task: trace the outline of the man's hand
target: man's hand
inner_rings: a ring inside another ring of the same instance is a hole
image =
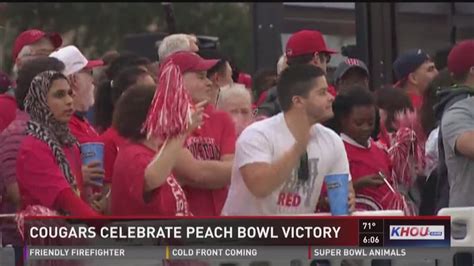
[[[357,181],[354,181],[354,187],[356,190],[368,187],[377,187],[383,184],[384,184],[384,179],[378,174],[372,174],[374,175],[370,175],[359,178]]]
[[[351,181],[348,185],[349,187],[348,204],[349,214],[353,213],[355,210],[356,199],[355,198],[355,192],[352,184]]]
[[[106,194],[101,193],[97,193],[92,196],[91,207],[99,213],[104,214],[106,212],[108,204],[108,198]]]
[[[310,137],[311,125],[307,116],[308,115],[302,115],[300,121],[294,125],[292,133],[296,141],[296,145],[298,148],[298,150],[301,150],[303,154],[305,152],[310,139]]]
[[[204,106],[208,103],[206,102],[208,101],[204,100],[195,105],[193,112],[192,110],[190,125],[189,123],[188,133],[194,132],[193,131],[197,128],[198,128],[202,125],[203,121],[203,117],[205,117],[208,115],[204,114]]]
[[[103,183],[96,181],[99,179],[104,179],[104,171],[100,166],[101,163],[98,161],[94,161],[90,163],[90,164],[82,166],[82,171],[84,184],[89,185],[97,186],[101,187]]]

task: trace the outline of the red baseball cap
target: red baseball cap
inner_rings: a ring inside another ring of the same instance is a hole
[[[44,37],[48,37],[51,41],[54,47],[57,48],[61,46],[63,41],[59,33],[54,32],[50,33],[44,32],[40,30],[36,29],[31,29],[21,33],[16,39],[13,46],[12,56],[14,61],[17,59],[18,55],[24,46],[32,44],[38,41]]]
[[[88,61],[87,65],[83,68],[88,69],[92,69],[97,67],[104,66],[104,61],[99,59],[97,60],[88,60]]]
[[[449,53],[447,63],[449,72],[456,74],[461,74],[466,72],[472,67],[474,67],[474,40],[465,40],[455,45]]]
[[[332,54],[337,53],[336,51],[331,49],[327,48],[326,44],[322,35],[319,31],[309,30],[301,30],[291,35],[287,43],[286,48],[286,56],[291,57],[318,52],[322,52]]]
[[[181,51],[183,52],[177,52],[169,56],[167,60],[172,60],[174,64],[178,66],[182,73],[191,72],[206,71],[210,69],[217,64],[219,60],[211,59],[204,59],[197,54],[192,52],[187,52]]]

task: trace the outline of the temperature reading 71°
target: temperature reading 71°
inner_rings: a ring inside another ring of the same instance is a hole
[[[363,222],[363,229],[366,230],[371,230],[376,227],[376,223],[374,222]]]

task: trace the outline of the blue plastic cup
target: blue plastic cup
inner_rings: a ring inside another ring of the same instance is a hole
[[[328,197],[330,209],[332,215],[349,215],[348,200],[348,194],[349,196],[348,187],[348,174],[334,174],[325,176],[325,182],[327,189],[328,193]]]
[[[80,145],[81,153],[81,157],[82,163],[83,165],[87,165],[91,163],[91,162],[98,161],[100,162],[100,166],[103,170],[104,154],[104,145],[103,143],[95,142],[91,142],[89,143],[85,143]],[[103,183],[103,179],[94,178],[92,181],[102,184]]]

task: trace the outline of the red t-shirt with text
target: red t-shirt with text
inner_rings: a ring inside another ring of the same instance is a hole
[[[41,205],[53,209],[55,201],[59,194],[65,189],[69,188],[70,186],[57,163],[52,151],[46,143],[33,136],[26,136],[21,145],[17,159],[17,180],[21,195],[23,206],[26,207],[30,205]],[[80,153],[78,147],[74,145],[71,147],[62,147],[76,180],[79,191],[83,192],[83,182],[82,178]]]
[[[235,126],[229,114],[222,111],[215,110],[212,105],[207,105],[204,111],[209,117],[205,118],[203,125],[192,134],[186,141],[186,146],[197,160],[221,160],[222,155],[234,154],[236,138]],[[184,188],[190,205],[190,209],[193,214],[199,216],[219,216],[226,199],[227,198],[228,186],[220,189],[204,189],[186,186]]]
[[[356,146],[344,140],[344,144],[346,150],[353,182],[355,182],[360,178],[365,176],[377,174],[381,172],[386,176],[393,187],[393,180],[391,176],[391,164],[387,152],[380,147],[372,140],[369,148],[364,148]],[[356,210],[378,210],[399,209],[397,201],[399,195],[392,192],[386,184],[383,184],[377,187],[367,187],[357,190],[356,191]]]
[[[145,169],[152,160],[156,153],[155,151],[141,144],[129,143],[121,147],[115,162],[112,181],[111,194],[111,211],[112,215],[136,216],[145,215],[170,216],[189,216],[190,214],[185,193],[177,181],[171,173],[167,178],[165,182],[159,187],[152,191],[150,199],[145,202],[144,195],[144,177]]]
[[[119,135],[116,129],[110,126],[100,137],[100,142],[104,142],[104,165],[105,175],[104,182],[111,183],[111,179],[113,174],[113,169],[116,158],[120,147],[126,143],[128,143],[126,139]]]

